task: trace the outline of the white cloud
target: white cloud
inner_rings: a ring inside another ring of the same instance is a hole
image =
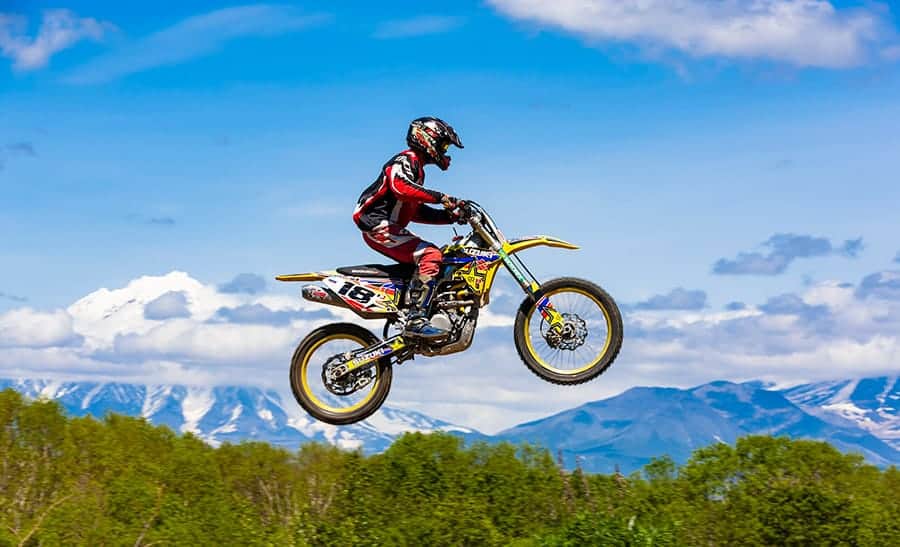
[[[157,67],[173,65],[213,53],[221,48],[227,41],[250,36],[274,36],[302,29],[325,20],[323,15],[308,15],[288,6],[260,4],[225,8],[187,18],[169,27],[126,45],[73,71],[66,79],[69,83],[82,84],[102,83],[124,76]]]
[[[831,2],[823,0],[558,0],[551,2],[540,0],[487,0],[500,12],[512,18],[559,29],[576,34],[592,42],[615,42],[636,43],[648,49],[676,50],[695,57],[716,57],[771,60],[799,66],[842,68],[859,65],[876,56],[876,50],[891,40],[887,22],[875,11],[859,8],[838,9]],[[891,48],[881,49],[889,55]]]
[[[114,28],[111,24],[91,18],[80,18],[67,9],[44,10],[41,24],[36,36],[32,38],[26,34],[27,22],[25,18],[20,16],[0,13],[0,53],[13,60],[13,67],[17,70],[33,70],[46,66],[53,55],[83,40],[99,41]]]
[[[853,286],[844,283],[822,282],[797,295],[794,307],[778,307],[770,304],[783,298],[778,296],[760,307],[740,312],[729,318],[702,316],[687,324],[671,317],[655,318],[645,315],[632,316],[630,324],[633,335],[623,352],[623,359],[640,363],[658,365],[671,371],[667,378],[676,379],[679,386],[708,381],[714,377],[734,380],[763,379],[782,384],[837,378],[884,374],[896,371],[900,358],[900,302],[871,296],[860,298]]]
[[[852,284],[825,281],[808,288],[802,295],[776,296],[761,305],[739,310],[637,311],[626,313],[625,338],[621,353],[612,367],[596,380],[577,386],[557,386],[539,380],[524,367],[515,352],[510,328],[479,329],[472,350],[462,354],[436,358],[418,358],[411,366],[403,365],[395,375],[390,402],[419,410],[437,417],[490,432],[619,393],[636,385],[689,387],[719,379],[738,381],[760,379],[784,386],[811,381],[895,374],[900,360],[900,300],[886,299],[884,293],[861,298]],[[515,309],[510,305],[492,311],[501,315]]]
[[[691,386],[718,379],[740,381],[760,378],[781,385],[818,380],[896,373],[900,357],[900,297],[885,288],[897,279],[890,271],[867,276],[857,284],[821,282],[798,294],[777,295],[763,303],[738,310],[638,310],[626,314],[625,342],[617,362],[597,380],[578,386],[557,386],[538,379],[520,362],[513,345],[511,317],[522,298],[501,282],[489,311],[485,310],[472,348],[465,353],[435,358],[420,357],[397,368],[389,402],[489,432],[621,392],[636,385]],[[325,307],[274,292],[225,294],[216,285],[203,283],[180,271],[160,276],[144,276],[115,289],[98,289],[64,310],[43,313],[23,307],[0,315],[0,377],[32,377],[66,379],[103,379],[131,382],[284,386],[291,353],[301,338],[320,323],[357,320],[349,311]],[[191,316],[162,320],[146,319],[145,305],[168,293],[183,293]],[[289,319],[269,322],[234,320],[221,309],[264,308]],[[380,323],[362,323],[379,333]],[[332,310],[333,317],[321,317],[322,310]]]
[[[21,308],[0,315],[0,377],[30,377],[72,379],[98,378],[128,382],[167,382],[205,385],[222,384],[247,384],[282,386],[292,351],[304,334],[325,322],[351,319],[344,310],[338,310],[330,320],[321,307],[295,296],[289,297],[276,294],[226,294],[214,285],[201,283],[184,272],[174,272],[160,276],[143,276],[115,289],[101,288],[75,302],[67,309],[47,313]],[[290,319],[272,324],[253,324],[233,321],[221,314],[221,310],[263,306],[272,313],[283,313]],[[147,316],[146,309],[158,307],[165,304],[162,315],[155,312]],[[169,302],[177,294],[177,302]]]
[[[0,378],[35,378],[68,381],[114,381],[126,383],[209,385],[219,385],[227,383],[237,377],[237,372],[229,367],[223,366],[214,370],[191,367],[173,361],[149,359],[141,362],[112,362],[96,358],[86,353],[80,347],[50,347],[46,348],[10,348],[0,351]]]
[[[146,319],[159,320],[164,320],[183,317],[190,317],[187,298],[184,292],[176,291],[170,291],[166,293],[146,304],[144,308],[144,316]]]
[[[18,347],[33,348],[39,348],[66,345],[76,342],[78,338],[73,329],[73,319],[65,310],[58,310],[51,312],[42,312],[33,310],[29,308],[21,308],[12,310],[0,315],[0,348]]]
[[[299,329],[275,327],[266,325],[205,324],[189,320],[169,320],[143,334],[123,333],[115,339],[111,358],[135,358],[139,360],[154,358],[203,364],[214,367],[220,364],[244,364],[251,366],[288,361],[292,350],[292,344],[303,335]]]
[[[242,300],[231,295],[220,294],[214,286],[204,285],[183,272],[174,271],[162,276],[143,276],[128,283],[125,287],[113,290],[102,288],[80,299],[68,307],[67,311],[74,319],[75,330],[86,338],[85,346],[89,349],[110,348],[116,336],[125,333],[145,333],[159,325],[156,321],[148,320],[145,314],[146,306],[169,292],[184,294],[191,317],[200,322],[207,320],[221,307],[240,305]]]
[[[85,351],[109,361],[165,360],[209,368],[240,364],[246,366],[263,366],[289,359],[292,347],[316,320],[304,319],[322,308],[297,297],[288,298],[267,294],[227,293],[215,285],[202,283],[183,272],[176,271],[162,276],[143,276],[118,289],[100,289],[81,299],[68,308],[78,332],[85,337]],[[272,313],[280,313],[290,318],[277,324],[229,320],[230,314],[222,314],[222,310],[245,309],[263,308]]]

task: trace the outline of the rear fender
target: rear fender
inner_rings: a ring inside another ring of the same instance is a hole
[[[340,275],[335,271],[323,271],[295,274],[278,275],[276,279],[283,282],[298,282],[321,281],[323,285],[306,285],[301,290],[301,294],[304,299],[314,302],[348,309],[364,319],[380,319],[397,313],[403,289],[403,285],[398,285],[394,279],[382,278],[361,278]]]
[[[331,276],[337,275],[337,272],[331,271],[326,272],[315,272],[295,274],[285,274],[276,276],[276,280],[284,282],[298,282],[319,281]]]

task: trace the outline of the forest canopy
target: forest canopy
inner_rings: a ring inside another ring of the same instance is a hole
[[[302,445],[294,452],[261,443],[225,444],[215,449],[191,434],[181,435],[138,419],[111,414],[102,420],[66,417],[56,402],[24,400],[15,390],[0,391],[0,545],[715,545],[890,545],[900,536],[900,472],[894,467],[884,470],[866,464],[860,456],[843,454],[826,443],[760,436],[740,438],[735,445],[717,444],[697,450],[683,467],[663,455],[632,475],[598,475],[562,470],[551,452],[538,447],[464,442],[450,434],[405,434],[383,453],[369,456],[316,443]]]

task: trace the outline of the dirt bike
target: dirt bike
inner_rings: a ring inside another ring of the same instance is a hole
[[[514,327],[514,344],[523,363],[540,378],[558,384],[579,384],[597,377],[610,366],[620,350],[623,334],[621,315],[616,303],[600,286],[582,279],[565,277],[539,283],[516,254],[537,245],[576,250],[578,246],[546,235],[507,240],[483,207],[468,200],[456,212],[471,228],[469,235],[457,236],[443,248],[442,266],[428,305],[431,324],[448,332],[444,337],[428,341],[402,335],[408,319],[406,289],[415,267],[407,264],[349,266],[330,271],[276,276],[278,281],[293,282],[316,281],[322,283],[303,286],[301,293],[305,300],[350,309],[363,319],[385,319],[382,338],[354,323],[331,323],[311,332],[301,341],[292,358],[289,381],[298,403],[312,416],[328,424],[343,425],[363,420],[378,410],[388,395],[392,378],[392,367],[420,355],[429,356],[450,355],[470,348],[481,309],[489,303],[494,277],[503,264],[527,295],[517,311]]]

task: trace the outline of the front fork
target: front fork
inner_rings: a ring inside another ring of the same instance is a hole
[[[535,300],[540,289],[540,285],[535,277],[518,257],[509,254],[501,248],[497,251],[503,263],[526,294]],[[565,321],[561,314],[555,310],[548,297],[544,296],[537,301],[537,307],[543,318],[554,332],[561,334]]]

